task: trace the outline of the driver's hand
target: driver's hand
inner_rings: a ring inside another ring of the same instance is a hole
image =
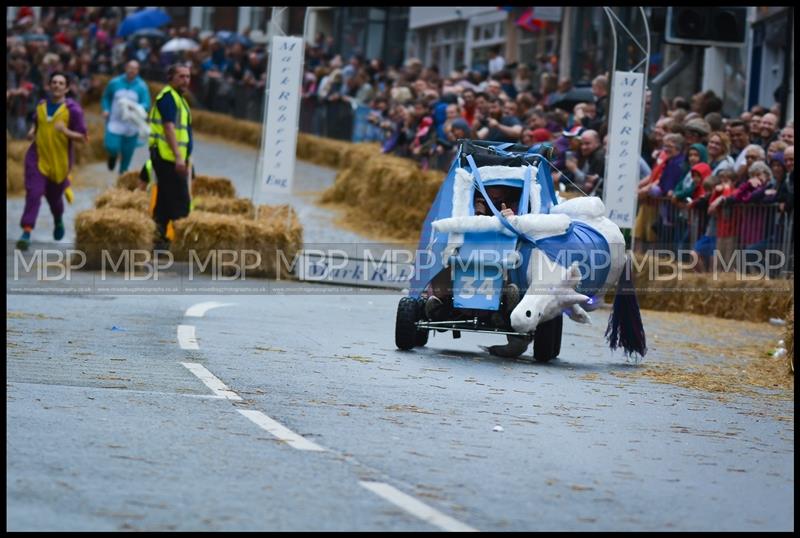
[[[506,217],[509,217],[514,215],[514,211],[511,209],[507,207],[505,203],[501,203],[501,214]]]

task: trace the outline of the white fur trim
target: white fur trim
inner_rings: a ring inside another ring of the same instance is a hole
[[[489,216],[475,215],[477,216],[456,217],[440,219],[432,223],[433,228],[438,231],[452,234],[457,233],[461,234],[471,232],[507,231],[505,227],[500,222],[498,218],[493,216]]]
[[[563,214],[535,214],[512,217],[509,221],[517,230],[532,236],[536,239],[562,234],[566,232],[571,222],[571,218],[567,215]]]
[[[592,196],[586,197],[578,197],[564,201],[551,208],[550,214],[565,214],[575,218],[587,218],[592,219],[606,216],[606,208],[603,202],[599,197]]]
[[[509,223],[515,228],[521,232],[531,235],[536,239],[565,233],[571,222],[570,216],[563,214],[558,215],[550,214],[540,214],[538,215],[529,215],[513,216],[508,218]],[[505,228],[498,218],[493,216],[471,216],[469,217],[455,217],[437,220],[432,223],[433,228],[439,232],[452,233],[499,231],[511,236],[512,232]]]

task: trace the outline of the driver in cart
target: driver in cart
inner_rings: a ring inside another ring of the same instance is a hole
[[[450,267],[445,267],[432,280],[430,286],[431,290],[425,306],[425,313],[427,318],[432,321],[439,321],[447,319],[452,319],[455,314],[453,307],[453,283]],[[502,185],[486,186],[486,191],[495,207],[499,209],[501,214],[506,217],[514,216],[518,210],[521,189],[514,187]],[[518,286],[513,283],[507,283],[504,289],[505,303],[507,312],[510,313],[519,302],[520,294]],[[474,200],[475,216],[492,216],[492,213],[482,194],[476,190]]]

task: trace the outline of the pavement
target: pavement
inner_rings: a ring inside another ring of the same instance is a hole
[[[395,312],[402,293],[286,281],[219,282],[206,275],[194,276],[194,292],[143,293],[116,274],[103,281],[98,272],[77,271],[61,289],[29,272],[15,278],[13,246],[7,244],[7,530],[364,531],[498,530],[637,531],[790,531],[794,529],[794,401],[785,391],[764,389],[748,395],[715,393],[655,382],[634,374],[642,368],[607,350],[603,336],[608,309],[594,311],[592,326],[565,321],[561,357],[545,365],[531,361],[531,352],[516,361],[488,356],[478,346],[500,343],[500,337],[468,334],[457,340],[446,334],[433,334],[426,347],[403,353],[394,347]],[[700,316],[642,311],[650,348],[645,363],[685,366],[729,360],[717,352],[745,333],[750,345],[773,347],[780,331],[770,325],[718,320],[711,331]],[[357,242],[366,239],[334,227],[334,214],[313,204],[314,194],[334,179],[330,170],[298,162],[298,194],[292,197],[309,242]],[[205,149],[198,157],[198,173],[231,177],[242,196],[251,178],[256,151],[198,136]],[[21,199],[7,200],[7,240],[17,239]],[[67,213],[67,223],[103,186],[77,190],[78,201]],[[50,241],[45,205],[33,241]],[[103,162],[81,171],[102,182]],[[185,282],[177,270],[167,276],[166,283]],[[223,290],[204,294],[205,285]]]

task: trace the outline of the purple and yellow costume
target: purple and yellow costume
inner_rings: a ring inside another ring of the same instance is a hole
[[[25,208],[21,220],[21,227],[32,229],[35,225],[41,202],[42,194],[46,197],[55,220],[59,223],[64,211],[63,194],[70,185],[70,171],[74,162],[74,153],[73,142],[64,134],[55,129],[56,124],[62,122],[69,129],[83,134],[87,133],[83,112],[79,104],[71,98],[66,98],[65,102],[60,105],[50,117],[48,113],[46,100],[41,100],[36,108],[35,115],[36,134],[34,140],[26,154],[24,167],[26,196]]]

